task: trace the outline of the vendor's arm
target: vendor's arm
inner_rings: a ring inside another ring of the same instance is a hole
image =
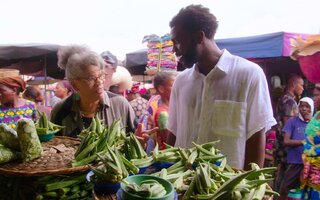
[[[176,141],[176,137],[172,132],[168,131],[167,144],[172,145],[170,146],[174,146]]]
[[[291,139],[291,133],[285,132],[284,133],[284,145],[290,147],[294,147],[301,146],[303,145],[303,141],[305,140],[295,140]]]
[[[249,164],[253,162],[257,164],[261,167],[263,167],[264,163],[265,155],[265,136],[264,129],[261,130],[255,133],[248,139],[246,143],[245,158],[245,164],[244,169],[246,170],[250,170],[251,168]]]

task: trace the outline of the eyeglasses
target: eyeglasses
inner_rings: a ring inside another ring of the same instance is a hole
[[[81,78],[81,80],[83,80],[90,84],[93,84],[97,82],[98,81],[104,81],[105,79],[105,74],[103,73],[101,74],[97,77],[91,77],[85,78]]]

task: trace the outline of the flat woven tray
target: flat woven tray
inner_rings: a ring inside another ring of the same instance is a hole
[[[43,152],[41,157],[32,161],[26,163],[22,163],[22,160],[8,163],[0,166],[0,175],[19,176],[37,176],[56,175],[67,174],[89,170],[89,166],[72,167],[71,163],[74,159],[74,154],[77,148],[80,143],[79,139],[67,137],[60,136],[56,136],[52,141],[42,143]]]

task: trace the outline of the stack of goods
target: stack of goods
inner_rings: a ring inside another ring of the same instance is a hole
[[[148,35],[143,38],[143,42],[147,42],[148,52],[148,57],[147,68],[146,70],[147,74],[153,74],[160,71],[176,71],[177,69],[177,60],[175,55],[172,50],[173,50],[173,42],[171,41],[171,37],[169,34],[163,35],[165,36],[160,37],[154,34],[150,35]]]

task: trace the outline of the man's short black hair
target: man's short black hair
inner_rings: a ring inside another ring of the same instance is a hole
[[[217,21],[215,16],[211,13],[209,9],[200,5],[190,5],[186,7],[181,9],[177,15],[172,19],[170,23],[170,27],[172,28],[178,25],[185,31],[190,32],[203,31],[208,39],[213,39],[214,36],[216,32],[218,25],[218,21]]]

